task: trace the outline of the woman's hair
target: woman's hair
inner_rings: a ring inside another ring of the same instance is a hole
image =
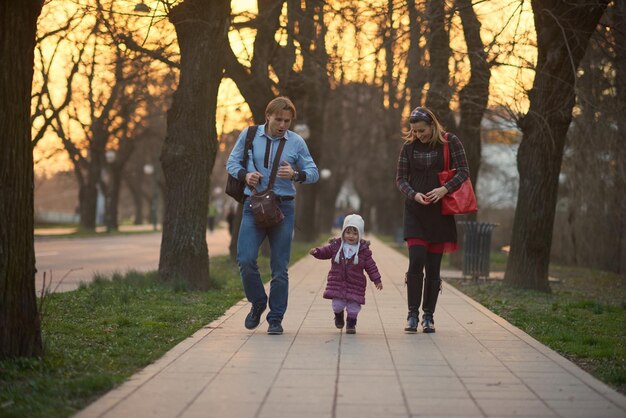
[[[291,111],[292,115],[292,119],[296,119],[296,109],[292,101],[288,98],[283,96],[279,96],[270,101],[267,106],[265,112],[266,115],[273,115],[283,110],[287,110]]]
[[[411,113],[409,117],[409,123],[416,123],[421,121],[430,124],[433,130],[432,138],[428,141],[433,147],[438,143],[445,143],[446,141],[444,137],[444,128],[434,113],[429,109],[425,107],[416,107]],[[417,139],[412,128],[407,131],[403,132],[403,139],[409,143],[411,143]]]

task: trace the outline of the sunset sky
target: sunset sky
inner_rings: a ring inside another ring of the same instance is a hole
[[[515,54],[522,56],[530,63],[535,63],[535,47],[528,45],[527,32],[534,38],[532,15],[528,2],[498,0],[478,3],[475,9],[482,24],[483,42],[489,44],[497,33],[501,44],[516,38]],[[360,56],[356,53],[354,29],[336,19],[330,22],[327,43],[329,49],[336,46],[348,79],[371,82],[376,58],[383,59],[382,51],[376,54],[378,24],[367,20],[367,13],[364,13],[359,41],[362,47]],[[510,56],[502,59],[504,65],[493,67],[492,72],[490,106],[505,105],[523,113],[527,107],[527,98],[525,92],[532,84],[533,72],[519,69],[520,60]],[[220,86],[216,119],[218,133],[231,131],[247,125],[251,116],[248,108],[233,82],[225,78]],[[71,165],[56,136],[49,132],[35,149],[36,169],[38,173],[69,169]],[[65,23],[79,5],[87,4],[89,0],[53,0],[45,4],[39,22],[39,35]],[[175,36],[172,25],[168,23],[162,9],[152,11],[140,24],[146,34],[146,46],[150,45],[151,40]],[[53,100],[62,100],[64,81],[68,65],[69,53],[65,55],[61,45],[55,64],[51,81]],[[254,30],[231,31],[230,40],[234,51],[243,63],[247,62],[252,49],[255,34]],[[244,14],[240,19],[247,20],[246,14],[256,14],[256,0],[232,0],[232,11],[234,15]],[[464,57],[464,42],[462,33],[453,33],[451,45],[456,56]],[[452,80],[464,80],[466,69],[462,66],[454,68],[451,61]],[[408,30],[407,16],[396,16],[395,28],[400,32]],[[115,6],[131,12],[137,1],[118,1]],[[42,44],[44,55],[52,54],[57,43],[50,42]],[[489,49],[492,55],[502,53],[498,42]],[[108,74],[100,74],[98,79],[106,90]],[[460,19],[455,17],[452,27],[460,27]],[[33,88],[40,82],[36,72]],[[79,39],[79,26],[74,36]],[[398,68],[394,71],[405,71],[405,68]],[[398,42],[406,42],[406,36]],[[156,3],[147,1],[151,6]]]

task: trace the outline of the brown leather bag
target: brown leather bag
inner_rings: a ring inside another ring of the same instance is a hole
[[[251,196],[250,200],[254,217],[255,223],[259,228],[270,228],[281,223],[284,218],[284,215],[279,207],[275,193],[270,189],[269,189],[262,193],[256,193]]]
[[[280,141],[274,160],[270,177],[268,188],[262,193],[257,192],[255,188],[251,187],[253,193],[250,198],[250,202],[254,216],[255,224],[260,228],[270,228],[281,223],[284,219],[284,215],[278,205],[278,200],[273,190],[272,191],[280,160],[285,141],[284,137]]]

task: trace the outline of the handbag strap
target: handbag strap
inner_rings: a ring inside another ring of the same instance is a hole
[[[278,168],[280,163],[280,158],[286,141],[284,137],[279,140],[279,145],[275,155],[270,176],[268,187],[266,190],[272,190],[277,173]],[[254,194],[258,193],[255,187],[251,186],[250,187]]]
[[[258,129],[258,125],[251,125],[248,129],[246,136],[246,140],[244,146],[242,165],[244,169],[247,167],[248,155],[248,151],[253,148],[253,141],[256,135]],[[253,158],[253,163],[256,169],[256,165]]]
[[[279,145],[275,155],[274,161],[272,167],[272,169],[268,186],[268,190],[272,190],[277,173],[278,167],[280,163],[280,158],[286,141],[284,137],[280,139]]]
[[[443,170],[445,171],[449,171],[450,167],[449,162],[450,164],[450,159],[449,142],[448,140],[449,136],[447,132],[446,131],[445,136],[446,142],[444,142],[443,147],[443,151],[444,165]]]

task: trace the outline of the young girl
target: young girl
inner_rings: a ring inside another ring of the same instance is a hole
[[[354,214],[346,217],[344,221],[341,238],[334,238],[330,240],[328,245],[311,249],[309,253],[319,259],[331,259],[331,268],[328,274],[328,282],[323,297],[327,299],[332,299],[332,306],[335,316],[335,326],[341,330],[344,325],[344,308],[347,312],[346,334],[354,334],[356,330],[357,315],[365,302],[366,280],[364,273],[366,271],[370,279],[375,285],[378,290],[382,290],[383,286],[381,281],[381,277],[369,247],[369,242],[362,239],[364,231],[364,221],[361,216]]]

